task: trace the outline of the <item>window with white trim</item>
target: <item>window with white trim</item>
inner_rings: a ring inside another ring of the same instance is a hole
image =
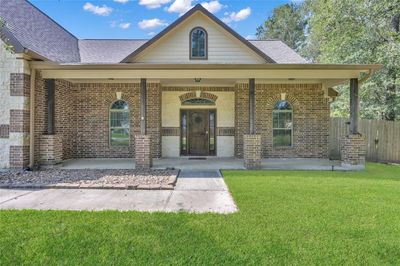
[[[293,130],[293,110],[291,104],[287,101],[280,100],[276,103],[273,110],[273,147],[288,147],[292,146]]]
[[[110,146],[129,146],[130,132],[130,123],[129,106],[124,100],[119,100],[114,102],[111,106],[110,111]]]

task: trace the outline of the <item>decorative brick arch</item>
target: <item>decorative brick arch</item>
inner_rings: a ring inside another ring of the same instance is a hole
[[[293,109],[293,112],[303,111],[303,107],[299,102],[297,98],[290,94],[286,94],[286,98],[285,100],[291,104]],[[265,100],[267,104],[266,108],[270,110],[273,110],[274,107],[277,102],[282,100],[281,98],[281,94],[275,94]]]
[[[218,96],[214,94],[207,92],[202,91],[201,90],[200,95],[198,98],[196,91],[193,91],[186,93],[179,96],[181,103],[183,103],[186,101],[193,99],[203,99],[208,100],[214,103],[215,103],[218,98]]]

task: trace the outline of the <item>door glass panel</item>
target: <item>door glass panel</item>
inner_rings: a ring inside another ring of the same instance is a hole
[[[188,154],[187,153],[187,115],[186,111],[183,111],[181,114],[181,153],[184,155]]]
[[[214,111],[210,111],[209,114],[209,149],[211,154],[215,154],[215,144],[216,146],[215,139],[215,130],[216,124],[215,117],[215,113]]]

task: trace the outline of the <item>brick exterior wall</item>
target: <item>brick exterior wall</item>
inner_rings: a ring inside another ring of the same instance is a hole
[[[55,85],[55,116],[54,133],[59,136],[60,140],[62,144],[62,157],[64,160],[67,159],[75,158],[77,150],[77,125],[78,121],[77,118],[79,110],[77,104],[77,89],[75,85],[67,81],[61,80],[56,80]]]
[[[243,145],[243,136],[249,133],[249,89],[248,84],[236,84],[235,89],[235,148],[235,157],[240,158],[244,158]]]
[[[46,100],[46,93],[44,85],[45,85],[44,80],[42,79],[40,71],[36,71],[35,92],[35,128],[34,151],[34,163],[35,167],[39,167],[40,163],[40,140],[42,135],[46,134],[47,124],[46,115],[47,111]]]
[[[133,158],[135,154],[135,135],[140,135],[140,83],[72,83],[62,80],[56,80],[55,111],[55,134],[59,136],[62,145],[62,159],[77,158]],[[327,158],[328,152],[329,102],[325,97],[320,84],[270,84],[264,85],[256,84],[256,132],[261,138],[261,153],[263,158],[277,158],[281,157],[294,158]],[[234,88],[224,87],[206,88],[190,87],[162,87],[157,83],[148,83],[147,133],[151,138],[151,151],[152,157],[161,157],[161,91],[235,91],[235,127],[232,131],[235,136],[235,157],[244,158],[244,135],[248,134],[249,127],[248,120],[249,105],[248,100],[248,84],[237,84]],[[289,148],[274,148],[272,144],[272,112],[274,104],[281,99],[281,93],[286,93],[286,99],[293,105],[293,146]],[[111,147],[109,143],[109,109],[112,103],[117,100],[115,92],[122,92],[122,99],[128,102],[130,110],[130,147]],[[46,134],[46,94],[43,81],[38,71],[36,84],[35,145],[35,152],[38,164],[40,156],[40,138]]]
[[[76,84],[77,88],[77,105],[76,109],[77,115],[77,145],[76,158],[133,158],[135,149],[134,144],[134,136],[140,132],[140,119],[139,92],[140,85],[130,83],[122,84],[118,83],[106,84],[95,83],[93,84],[86,83],[82,84]],[[130,115],[130,145],[126,147],[114,147],[110,145],[109,138],[109,110],[113,102],[117,100],[116,92],[122,92],[122,100],[126,101],[129,105]]]
[[[139,92],[140,84],[128,83],[78,83],[74,84],[64,80],[56,80],[55,101],[55,134],[60,136],[62,144],[62,159],[79,158],[133,158],[135,154],[135,135],[140,133],[140,96]],[[113,102],[117,100],[116,92],[122,92],[122,99],[129,104],[130,112],[130,145],[126,147],[112,147],[109,142],[109,109]],[[148,83],[148,96],[147,119],[148,134],[153,138],[151,151],[153,157],[161,157],[161,88],[159,83]],[[44,85],[44,81],[38,72],[36,83],[36,89],[35,144],[36,163],[39,164],[40,152],[40,136],[46,135],[47,121],[46,91]]]
[[[147,86],[147,133],[151,138],[151,149],[153,158],[160,158],[161,156],[161,107],[161,85],[158,83],[148,83]]]
[[[39,160],[41,165],[53,165],[62,162],[63,151],[62,146],[62,140],[61,136],[57,135],[42,135],[40,139],[40,144],[39,148],[40,152],[40,156]]]
[[[356,135],[348,135],[342,138],[341,143],[341,154],[342,166],[346,168],[355,168],[364,169],[365,165],[366,147],[365,139],[362,135],[358,134]]]
[[[261,135],[262,145],[262,156],[265,158],[328,158],[328,150],[329,118],[330,112],[328,99],[324,97],[324,93],[320,84],[256,84],[256,112],[255,116],[256,122],[256,133]],[[293,143],[292,147],[282,148],[277,148],[273,147],[272,128],[272,113],[275,103],[281,99],[281,93],[286,93],[286,100],[290,102],[293,108]],[[243,158],[243,135],[248,133],[248,84],[238,84],[236,87],[236,116],[235,153],[237,157]]]
[[[261,167],[262,152],[261,143],[261,135],[249,134],[243,136],[244,162],[244,164],[245,168],[250,169],[260,169]]]

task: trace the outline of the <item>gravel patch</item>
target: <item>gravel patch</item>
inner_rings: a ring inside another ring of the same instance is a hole
[[[173,189],[176,182],[178,170],[151,170],[147,171],[139,170],[70,170],[48,169],[37,171],[16,171],[0,172],[0,187],[5,188],[81,188],[94,189],[98,188],[123,189]]]

